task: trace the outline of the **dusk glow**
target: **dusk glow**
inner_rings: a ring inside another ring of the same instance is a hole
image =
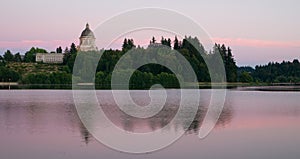
[[[300,159],[300,107],[299,103],[300,91],[300,0],[187,0],[122,0],[2,0],[0,7],[1,28],[0,35],[0,159],[94,159],[98,158],[113,159],[138,159],[142,158],[169,159],[185,158],[190,159]]]
[[[152,7],[165,8],[177,11],[193,19],[205,29],[211,36],[214,41],[218,43],[224,43],[234,49],[233,53],[239,65],[248,65],[263,64],[272,61],[276,61],[289,60],[300,57],[300,31],[299,33],[300,23],[297,18],[300,7],[299,1],[295,0],[281,1],[261,1],[257,0],[251,1],[237,1],[233,0],[227,1],[192,1],[188,3],[183,1],[176,0],[172,2],[157,0],[150,1],[140,0],[135,0],[129,1],[121,5],[115,5],[119,2],[115,0],[107,1],[92,0],[88,1],[62,1],[56,0],[50,1],[42,0],[38,1],[32,0],[25,1],[9,0],[3,0],[0,7],[1,12],[0,51],[1,55],[8,49],[22,54],[33,46],[45,48],[50,51],[55,50],[59,45],[64,48],[73,42],[77,44],[80,32],[88,21],[94,29],[108,18],[128,10],[146,7]],[[138,39],[134,42],[139,45],[145,45]],[[249,54],[256,58],[247,59]],[[106,41],[98,36],[96,40]]]

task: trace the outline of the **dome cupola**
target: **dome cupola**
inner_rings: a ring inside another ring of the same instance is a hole
[[[96,38],[95,38],[94,34],[90,28],[88,22],[86,25],[86,28],[83,30],[79,39],[80,39],[80,42],[78,48],[79,51],[84,51],[82,52],[89,51],[96,51],[98,50],[95,44],[95,42]]]
[[[82,37],[94,37],[94,34],[91,30],[88,23],[86,24],[86,28],[82,31],[81,36]]]

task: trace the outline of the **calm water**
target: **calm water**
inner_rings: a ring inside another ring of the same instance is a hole
[[[197,136],[199,128],[209,100],[210,90],[201,90],[201,102],[199,105],[199,110],[194,121],[184,136],[169,147],[149,154],[134,155],[115,151],[103,145],[93,138],[81,123],[77,115],[72,96],[72,91],[52,90],[24,90],[10,91],[0,90],[0,159],[7,159],[103,159],[116,159],[120,158],[125,159],[138,158],[161,159],[170,158],[174,159],[189,158],[197,159],[201,158],[206,159],[215,159],[219,158],[226,159],[251,159],[255,158],[264,159],[268,158],[273,159],[300,159],[300,92],[272,92],[240,91],[228,90],[226,104],[217,125],[210,135],[204,139],[200,140]],[[160,128],[168,123],[178,109],[178,90],[169,90],[167,103],[164,109],[157,115],[149,119],[142,119],[132,118],[119,111],[113,101],[109,91],[98,91],[97,95],[99,99],[103,99],[103,109],[107,115],[117,126],[128,131],[137,132],[149,132]],[[149,104],[149,97],[145,91],[132,91],[131,93],[136,103],[143,105]],[[181,129],[181,124],[176,122],[175,128]]]

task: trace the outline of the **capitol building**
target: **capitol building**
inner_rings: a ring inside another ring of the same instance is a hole
[[[95,43],[96,39],[93,32],[90,28],[89,24],[86,24],[86,28],[82,31],[81,35],[79,38],[80,42],[78,46],[77,47],[78,51],[84,52],[91,51],[97,51],[98,49]],[[37,53],[36,56],[36,62],[51,63],[62,63],[63,61],[63,54],[61,53]]]
[[[83,30],[79,39],[80,41],[80,43],[78,47],[78,51],[86,52],[87,51],[96,51],[98,50],[95,44],[95,41],[96,39],[93,32],[91,30],[88,23],[87,25],[86,23],[86,28]]]

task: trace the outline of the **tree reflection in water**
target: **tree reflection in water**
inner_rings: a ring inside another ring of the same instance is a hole
[[[27,133],[34,135],[37,133],[49,133],[59,134],[61,130],[68,130],[80,135],[83,142],[87,144],[94,140],[92,136],[81,122],[77,114],[72,97],[71,92],[57,91],[30,91],[30,93],[25,94],[20,91],[15,91],[11,94],[3,94],[0,98],[3,98],[0,102],[0,126],[5,127],[2,131],[9,131],[1,133],[7,133],[23,128],[18,133]],[[104,111],[106,115],[115,125],[124,130],[139,133],[151,132],[160,129],[168,124],[174,117],[178,110],[180,101],[178,97],[177,91],[169,97],[163,109],[157,114],[151,118],[143,119],[133,117],[126,114],[120,110],[114,101],[112,94],[101,90],[99,97],[102,110]],[[197,133],[207,110],[207,105],[204,104],[200,106],[195,118],[188,130],[186,134],[193,134]],[[216,126],[221,127],[226,126],[231,120],[233,113],[230,104],[226,104],[222,113]],[[133,98],[136,103],[140,105],[146,105],[149,98],[147,98],[147,91],[133,92]],[[185,122],[185,118],[191,114],[187,110],[185,114],[175,121],[171,131],[182,130]],[[101,121],[93,121],[92,125],[101,124]],[[15,100],[5,100],[12,98]]]
[[[121,129],[131,132],[140,133],[145,133],[154,131],[162,128],[171,122],[176,114],[179,108],[180,101],[177,95],[173,96],[167,98],[167,101],[162,110],[157,114],[149,118],[144,119],[133,117],[125,113],[119,109],[116,103],[114,103],[113,98],[108,96],[105,96],[105,103],[101,103],[102,110],[104,111],[108,119]],[[199,106],[197,113],[192,123],[188,129],[186,134],[198,134],[199,129],[206,114],[208,106],[209,105],[204,103]],[[233,110],[230,104],[226,103],[217,123],[216,127],[223,127],[227,125],[231,121],[233,114]],[[192,113],[188,111],[190,110],[185,110],[184,116],[180,116],[178,120],[174,120],[174,124],[170,127],[175,130],[183,129],[186,122],[186,118]],[[142,105],[144,104],[146,99],[144,95],[140,95],[134,94],[133,98],[137,104]],[[140,98],[134,98],[138,96]]]

